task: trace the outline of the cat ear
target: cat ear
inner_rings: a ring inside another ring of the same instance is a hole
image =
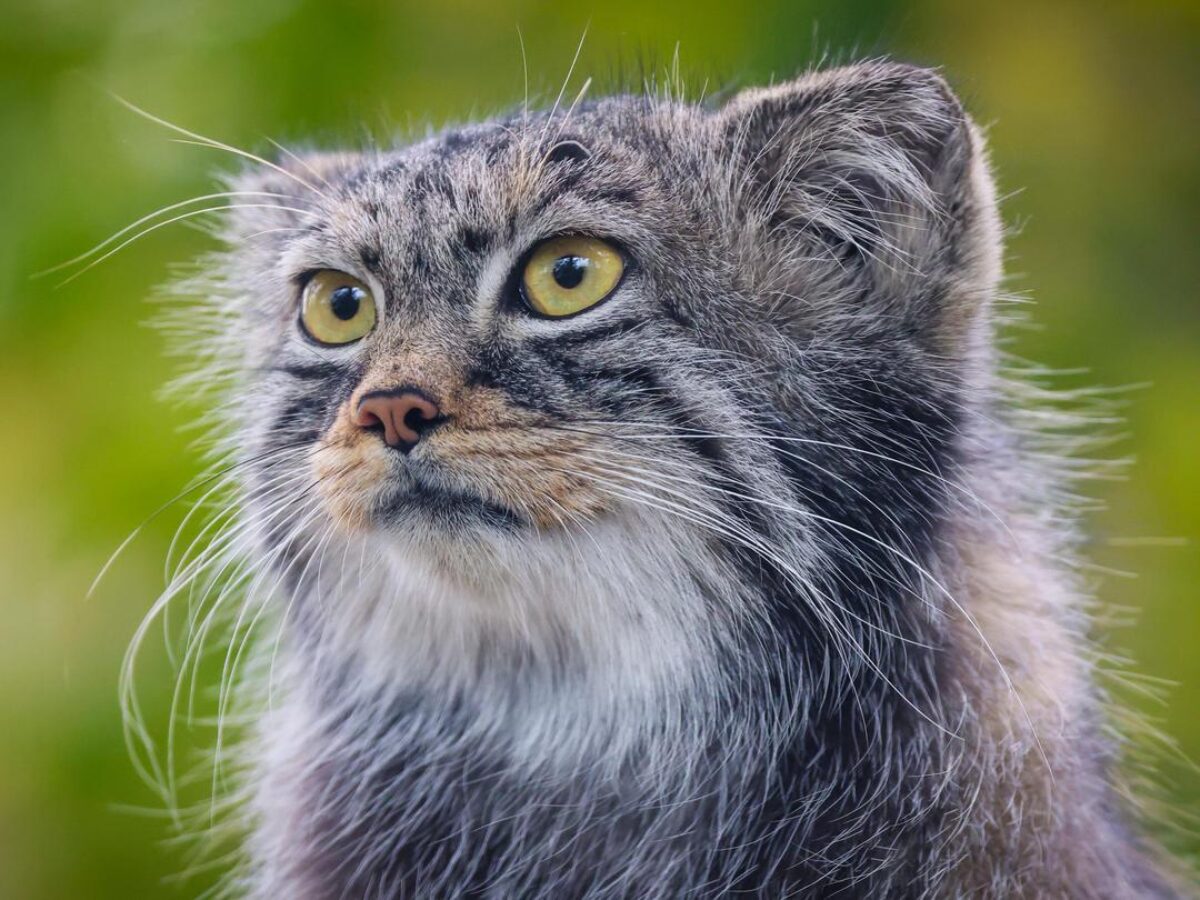
[[[778,86],[747,90],[734,96],[717,114],[722,138],[735,166],[735,207],[742,226],[752,229],[753,243],[768,250],[758,267],[765,293],[783,298],[779,305],[798,318],[819,313],[821,305],[844,320],[897,322],[935,339],[943,352],[958,349],[995,289],[999,277],[1000,239],[993,189],[979,135],[942,77],[931,70],[884,61],[814,73]]]

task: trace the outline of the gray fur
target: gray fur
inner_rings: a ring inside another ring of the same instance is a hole
[[[1138,833],[1113,769],[1117,754],[1096,680],[1061,481],[1012,406],[1024,396],[1002,377],[994,343],[1002,235],[982,140],[941,78],[930,71],[879,61],[813,74],[708,108],[669,97],[624,96],[462,128],[395,150],[282,158],[233,185],[278,198],[231,212],[206,280],[194,284],[209,324],[183,319],[209,364],[191,384],[221,384],[220,414],[242,511],[221,548],[184,573],[176,591],[213,566],[241,565],[242,583],[216,601],[236,611],[231,640],[251,646],[234,709],[262,709],[240,757],[247,858],[229,889],[259,897],[1110,897],[1175,896],[1182,891]],[[532,318],[510,297],[511,269],[536,241],[565,232],[616,240],[634,262],[618,293],[588,313],[561,322]],[[342,269],[370,285],[383,305],[376,331],[348,348],[315,348],[296,328],[297,277],[318,268]],[[345,426],[346,410],[364,390],[406,382],[435,393],[456,414],[405,460]],[[404,504],[430,485],[459,498],[434,511]]]

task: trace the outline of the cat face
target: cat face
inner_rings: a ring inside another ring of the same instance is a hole
[[[952,408],[980,338],[980,303],[995,277],[994,227],[967,121],[936,75],[879,64],[815,75],[776,89],[746,92],[718,110],[642,98],[614,98],[556,115],[523,116],[449,132],[396,152],[289,158],[238,183],[273,199],[231,219],[221,287],[225,341],[235,346],[242,377],[235,411],[249,497],[277,535],[287,532],[298,496],[310,497],[312,519],[344,536],[375,536],[444,559],[446,549],[529,545],[556,533],[586,534],[590,524],[648,512],[708,538],[776,543],[778,531],[811,532],[803,521],[782,523],[820,494],[851,504],[864,487],[879,493],[877,466],[827,448],[921,439],[883,455],[916,455],[927,470],[932,436],[953,427],[936,398]],[[798,486],[794,458],[812,462]]]
[[[622,429],[665,435],[682,424],[698,432],[731,427],[713,412],[737,406],[724,387],[730,360],[702,342],[687,317],[697,298],[731,295],[737,289],[698,234],[707,227],[690,206],[697,184],[680,191],[681,167],[654,162],[668,136],[656,110],[618,102],[573,115],[571,138],[543,119],[473,128],[380,158],[320,160],[321,172],[296,171],[318,189],[298,193],[313,212],[291,219],[270,243],[278,255],[262,261],[262,276],[272,281],[275,302],[262,311],[269,350],[257,389],[262,407],[248,427],[249,453],[304,446],[327,515],[347,532],[378,529],[417,540],[451,540],[484,531],[512,535],[566,527],[610,514],[637,490],[612,473],[622,468]],[[330,311],[338,298],[358,305],[341,320]],[[672,128],[699,128],[699,122],[675,121]],[[616,140],[618,125],[638,140]],[[696,119],[691,110],[679,110],[679,120]],[[422,409],[404,405],[422,397]]]

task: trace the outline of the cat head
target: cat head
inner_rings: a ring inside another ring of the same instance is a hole
[[[618,96],[551,113],[530,113],[449,131],[397,150],[285,157],[237,179],[236,190],[251,192],[227,222],[213,307],[220,310],[220,355],[241,374],[230,401],[249,502],[275,558],[301,557],[324,539],[394,552],[447,574],[471,570],[478,581],[531,564],[542,548],[587,557],[589,535],[640,520],[622,552],[669,556],[731,540],[752,556],[786,541],[821,545],[813,521],[874,522],[927,520],[942,493],[923,476],[945,462],[965,400],[988,364],[988,303],[999,275],[999,231],[980,138],[940,76],[928,70],[881,62],[809,74],[789,83],[738,93],[718,108],[640,96]]]

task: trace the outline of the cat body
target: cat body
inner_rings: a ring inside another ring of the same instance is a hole
[[[278,198],[232,212],[207,298],[217,325],[207,353],[234,376],[226,399],[245,517],[238,551],[254,561],[271,630],[245,694],[270,684],[270,704],[242,753],[252,834],[235,890],[263,897],[681,898],[686,897],[1168,897],[1179,891],[1133,828],[1114,768],[1119,747],[1106,726],[1080,586],[1068,563],[1075,541],[1058,480],[1020,416],[1021,392],[1001,376],[994,344],[1001,232],[981,137],[935,72],[879,61],[809,75],[708,108],[670,98],[617,97],[450,131],[398,151],[289,158],[243,177],[236,187]],[[600,250],[551,259],[558,297],[605,264],[621,270],[604,299],[565,315],[537,313],[533,259],[552,240],[603,242]],[[313,279],[346,272],[321,320],[340,336],[371,308],[359,337],[326,341],[307,319]]]

